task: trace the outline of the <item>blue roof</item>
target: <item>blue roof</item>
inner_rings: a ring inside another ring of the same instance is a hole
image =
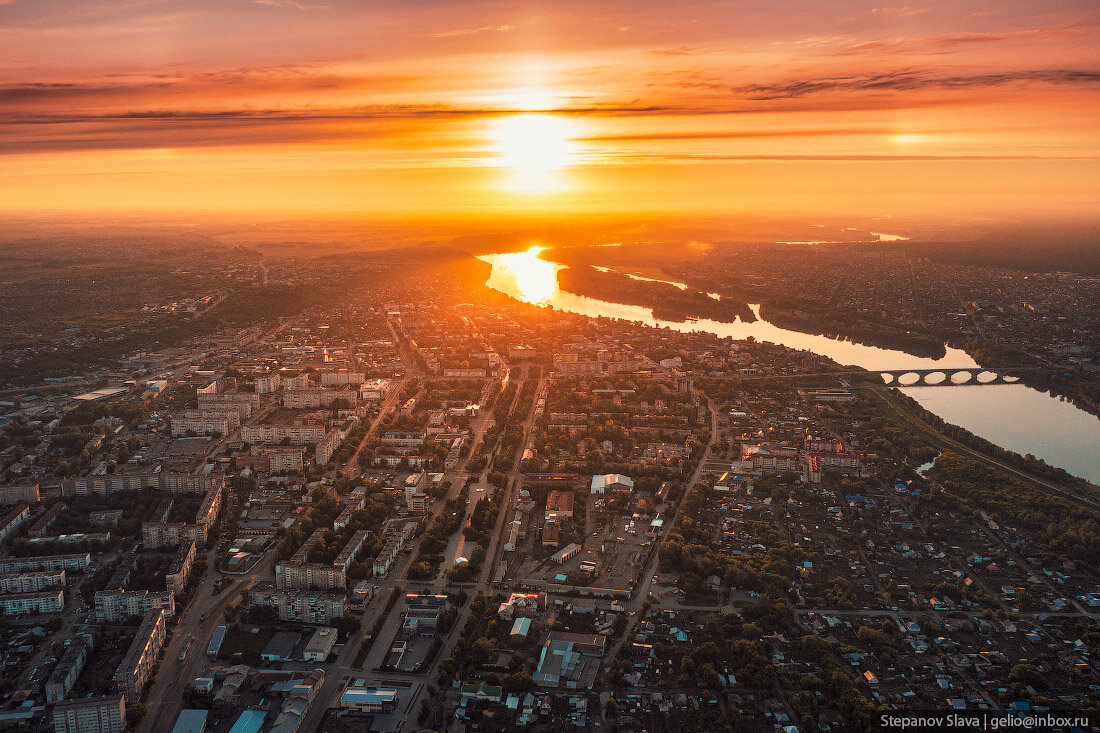
[[[229,733],[258,733],[262,727],[267,714],[265,711],[249,710],[245,710],[237,720],[231,729]]]
[[[184,709],[180,713],[174,726],[171,733],[201,733],[205,730],[208,711],[199,709]]]

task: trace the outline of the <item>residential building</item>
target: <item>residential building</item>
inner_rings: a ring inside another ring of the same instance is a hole
[[[126,726],[126,708],[124,695],[112,695],[57,702],[53,710],[52,723],[56,733],[122,733]]]
[[[253,448],[253,453],[261,457],[267,458],[269,462],[269,470],[272,472],[301,471],[305,464],[305,449],[301,447],[272,447],[268,448]]]
[[[174,595],[169,591],[126,590],[116,589],[97,591],[94,597],[96,622],[117,622],[131,616],[145,615],[154,611],[160,611],[169,618],[175,615],[175,604]]]
[[[30,516],[29,505],[22,503],[16,506],[0,519],[0,541],[5,539],[17,530]]]
[[[341,370],[341,371],[320,372],[320,384],[325,387],[332,386],[346,386],[351,385],[360,386],[365,380],[365,375],[361,373]]]
[[[60,513],[66,506],[64,502],[56,502],[48,509],[38,517],[28,530],[28,536],[34,538],[45,536],[49,528]]]
[[[242,419],[246,419],[259,409],[259,395],[252,393],[205,393],[199,392],[197,396],[199,410],[223,410],[232,409],[238,411]]]
[[[249,593],[249,604],[276,608],[280,620],[312,624],[328,624],[344,616],[346,607],[344,596],[330,591],[314,590],[280,590],[268,585],[254,587]]]
[[[229,419],[223,416],[219,417],[212,416],[210,417],[198,417],[194,418],[182,417],[172,419],[171,430],[173,437],[180,437],[193,435],[200,436],[227,436],[231,430]]]
[[[63,700],[72,688],[84,667],[88,657],[93,647],[92,637],[88,635],[81,635],[72,639],[47,681],[45,687],[46,703],[54,703]]]
[[[128,699],[135,700],[140,699],[141,694],[153,671],[159,651],[163,647],[165,639],[165,612],[158,608],[148,612],[126,654],[116,671],[112,679],[117,691],[125,695]]]
[[[61,589],[27,593],[11,594],[0,595],[0,613],[8,615],[55,613],[64,610],[64,593]]]
[[[282,384],[281,376],[278,373],[267,376],[259,377],[255,378],[254,385],[256,394],[271,394],[279,390]]]
[[[10,505],[22,502],[30,504],[37,504],[40,500],[40,489],[39,484],[35,483],[7,485],[0,486],[0,505]]]
[[[80,571],[89,568],[91,561],[91,553],[76,553],[70,554],[41,556],[13,557],[0,559],[0,573],[17,573],[31,571],[51,571],[55,570]]]
[[[196,554],[196,543],[192,540],[185,540],[181,545],[166,575],[166,583],[168,591],[178,597],[182,594],[186,586]]]
[[[292,425],[247,425],[241,428],[241,441],[253,444],[277,444],[285,441],[292,445],[300,445],[317,444],[325,438],[325,425],[321,422],[308,422],[297,420]]]
[[[241,428],[241,419],[240,412],[236,410],[188,410],[183,412],[183,418],[189,420],[226,420],[228,431],[233,431]]]
[[[119,473],[82,477],[67,480],[63,487],[65,495],[85,496],[90,495],[105,495],[120,491],[138,491],[148,488],[171,492],[200,493],[224,487],[224,477],[219,475],[177,473],[168,471],[148,471],[139,473]]]
[[[59,570],[0,574],[0,594],[14,594],[40,591],[52,588],[66,586],[66,574],[64,569]]]
[[[282,399],[283,407],[290,409],[314,409],[320,407],[329,407],[340,400],[350,407],[354,407],[358,401],[358,391],[349,389],[341,390],[331,390],[320,387],[308,387],[299,389],[288,389],[284,391]]]
[[[327,432],[321,441],[316,444],[315,451],[315,459],[318,465],[322,466],[328,463],[331,459],[333,455],[343,442],[343,438],[340,431],[334,429]]]

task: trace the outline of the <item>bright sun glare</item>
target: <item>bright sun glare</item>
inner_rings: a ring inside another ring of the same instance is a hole
[[[495,163],[511,171],[508,188],[521,192],[547,192],[563,187],[563,181],[560,171],[576,162],[577,146],[573,138],[575,134],[569,121],[559,116],[541,113],[521,113],[499,118],[491,132],[493,142],[492,149],[496,154]]]
[[[557,280],[556,273],[560,266],[548,261],[539,259],[538,254],[546,248],[535,245],[524,252],[512,253],[497,256],[502,268],[508,276],[514,278],[516,289],[525,301],[536,304],[546,302],[554,296],[557,289]]]

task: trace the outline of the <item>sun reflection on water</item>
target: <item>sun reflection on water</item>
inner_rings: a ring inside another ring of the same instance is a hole
[[[533,245],[526,251],[506,254],[486,255],[479,258],[494,265],[489,286],[516,294],[524,301],[534,304],[543,304],[553,299],[558,293],[557,273],[563,265],[542,260],[537,256],[547,248]]]

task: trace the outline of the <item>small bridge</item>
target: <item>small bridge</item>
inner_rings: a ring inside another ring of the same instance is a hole
[[[941,368],[919,369],[869,370],[870,374],[878,374],[887,387],[926,386],[980,386],[1018,383],[1020,378],[1017,373],[1034,367],[987,369],[979,367],[975,368]]]

